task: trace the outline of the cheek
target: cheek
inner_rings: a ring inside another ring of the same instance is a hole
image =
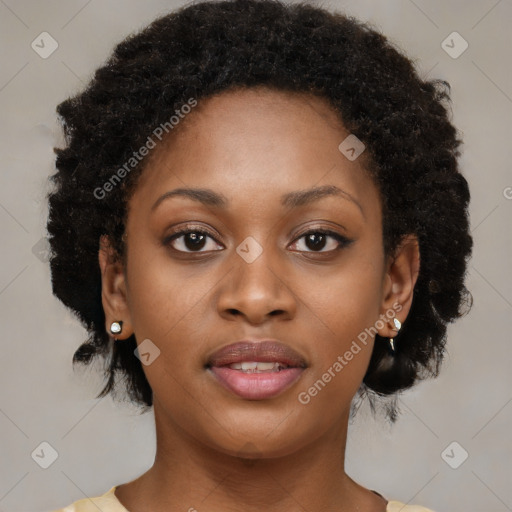
[[[311,309],[316,315],[320,324],[323,324],[324,330],[333,340],[339,340],[342,345],[350,338],[356,337],[364,329],[374,324],[378,317],[380,309],[382,282],[382,268],[375,264],[379,257],[369,258],[359,251],[353,253],[340,267],[337,271],[308,282],[307,287],[302,290],[306,303],[311,304]]]
[[[206,274],[200,279],[197,272],[190,266],[171,264],[168,256],[155,250],[135,252],[128,260],[129,304],[131,319],[138,345],[145,343],[142,347],[150,347],[150,352],[157,355],[151,359],[150,364],[143,364],[143,370],[156,398],[163,398],[177,410],[184,397],[183,390],[191,376],[190,361],[201,361],[204,351],[204,344],[209,342],[200,333],[208,332],[207,327],[201,325],[208,291],[216,280]],[[153,345],[147,345],[149,339]]]
[[[316,331],[314,350],[311,355],[312,365],[308,376],[300,390],[304,394],[297,397],[302,404],[309,403],[314,410],[318,407],[318,413],[326,414],[326,410],[331,410],[329,414],[336,415],[340,410],[336,408],[329,409],[325,403],[349,403],[359,387],[368,366],[373,347],[373,334],[372,329],[379,318],[383,268],[376,264],[378,257],[366,257],[359,252],[347,259],[344,268],[330,277],[328,284],[321,287],[318,282],[309,288],[309,303],[316,316],[311,318],[310,331]],[[367,254],[380,254],[376,252]]]
[[[204,294],[203,288],[207,288],[208,284],[204,278],[200,281],[195,279],[193,266],[179,265],[173,264],[164,249],[146,245],[147,249],[134,250],[128,260],[129,303],[134,329],[138,336],[161,338],[175,326],[179,325],[180,319],[186,320],[186,316],[191,312]]]
[[[214,272],[199,271],[198,266],[172,263],[166,251],[153,248],[137,251],[128,259],[129,305],[133,327],[138,344],[148,338],[160,351],[159,358],[152,364],[143,368],[154,390],[152,380],[169,379],[165,375],[165,370],[180,374],[190,371],[192,360],[194,369],[200,365],[211,334],[211,325],[207,323],[211,316],[208,312],[211,308],[211,291],[220,277]],[[150,245],[139,244],[145,247]]]

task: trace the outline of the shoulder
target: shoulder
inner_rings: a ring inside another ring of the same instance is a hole
[[[103,512],[128,512],[117,499],[114,493],[115,486],[101,496],[81,499],[63,508],[51,512],[98,512],[99,509]]]
[[[115,486],[101,496],[90,498],[85,498],[77,501],[65,507],[51,512],[97,512],[99,508],[103,512],[128,512],[117,499],[114,493],[116,487]],[[432,510],[418,505],[407,505],[399,501],[391,500],[387,504],[386,512],[436,512]]]
[[[407,505],[399,501],[392,500],[388,502],[388,506],[387,504],[386,512],[436,512],[432,510],[418,505]]]

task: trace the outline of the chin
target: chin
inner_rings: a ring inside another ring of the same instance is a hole
[[[297,421],[292,420],[293,414],[284,422],[282,417],[274,418],[272,422],[258,421],[239,421],[231,427],[224,423],[226,430],[221,427],[217,431],[208,433],[206,443],[212,448],[227,455],[250,460],[278,458],[290,455],[299,450],[312,441],[312,436],[302,429],[298,429]]]

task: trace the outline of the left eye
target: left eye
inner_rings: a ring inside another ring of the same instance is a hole
[[[306,247],[306,249],[300,247],[296,250],[307,252],[328,252],[340,249],[350,244],[352,241],[337,233],[329,231],[310,231],[300,236],[294,243],[293,245],[301,245],[300,243],[303,239],[302,247]]]

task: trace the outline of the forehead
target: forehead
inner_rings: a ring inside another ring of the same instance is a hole
[[[141,201],[155,201],[156,196],[174,188],[186,186],[199,186],[222,191],[232,204],[238,200],[248,201],[271,200],[274,194],[280,198],[285,192],[325,185],[335,185],[356,197],[371,194],[373,183],[362,165],[363,157],[350,162],[339,150],[339,144],[351,134],[343,126],[340,116],[324,98],[304,93],[293,93],[260,87],[223,92],[198,102],[197,106],[181,120],[176,130],[171,132],[153,151],[139,183],[136,195]],[[374,190],[372,200],[376,199]]]

